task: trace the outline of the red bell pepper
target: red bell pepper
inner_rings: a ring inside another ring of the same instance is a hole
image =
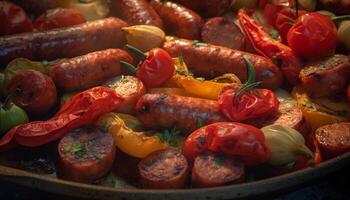
[[[134,47],[127,45],[127,49],[137,55],[141,58],[141,62],[139,67],[135,67],[128,63],[121,61],[122,65],[123,64],[133,73],[145,84],[147,88],[152,88],[160,86],[167,81],[172,77],[175,71],[174,64],[170,55],[164,50],[160,48],[157,48],[150,50],[148,56],[146,56],[139,50]]]
[[[255,89],[254,87],[258,85],[261,82],[255,82],[255,74],[254,67],[248,60],[243,57],[246,64],[247,70],[249,72],[248,77],[248,81],[242,86],[237,84],[233,84],[229,86],[224,88],[219,96],[218,102],[221,112],[228,118],[233,121],[243,121],[248,119],[272,115],[278,112],[279,102],[273,91],[266,89]]]
[[[67,133],[72,130],[82,126],[91,124],[102,114],[115,110],[123,100],[123,98],[113,90],[108,88],[99,86],[82,92],[76,95],[62,107],[54,117],[46,121],[35,121],[25,124],[17,126],[8,131],[4,137],[0,141],[0,152],[5,151],[18,145],[33,147],[40,146],[59,139],[63,137]]]
[[[231,122],[218,122],[203,127],[195,131],[188,136],[184,143],[182,151],[184,156],[192,163],[197,156],[207,151],[222,153],[228,156],[240,156],[246,165],[254,165],[266,162],[270,159],[271,152],[265,143],[265,137],[261,130],[255,127],[249,125]]]
[[[296,85],[300,82],[299,78],[299,74],[302,67],[301,59],[297,57],[291,48],[277,41],[272,38],[259,26],[256,23],[248,14],[254,10],[240,9],[238,13],[238,17],[240,24],[246,35],[249,40],[257,52],[262,55],[269,58],[281,63],[281,69],[283,73],[286,78],[291,84]]]

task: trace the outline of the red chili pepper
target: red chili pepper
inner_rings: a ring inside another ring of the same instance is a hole
[[[43,14],[36,19],[34,23],[34,27],[39,30],[41,31],[48,30],[56,28],[65,27],[71,26],[83,23],[86,21],[84,16],[80,13],[80,11],[76,9],[62,8],[54,8],[56,9],[52,9],[48,10]]]
[[[138,78],[145,84],[147,88],[151,88],[156,87],[161,85],[167,81],[174,75],[175,69],[171,56],[164,50],[160,48],[156,48],[149,51],[147,58],[142,52],[135,48],[129,45],[127,45],[128,50],[132,51],[133,53],[138,54],[142,61],[140,67],[136,68],[130,64],[125,62],[120,62],[123,64],[132,72],[135,73]]]
[[[0,1],[0,35],[6,35],[25,32],[29,32],[33,31],[33,27],[31,19],[29,18],[22,8],[8,1]]]
[[[14,127],[0,140],[0,152],[4,151],[19,145],[34,147],[46,144],[61,138],[68,132],[76,128],[93,123],[100,115],[115,110],[123,100],[123,98],[113,90],[105,87],[99,86],[80,93],[76,95],[61,108],[55,116],[47,121],[36,121]]]
[[[254,84],[255,76],[254,67],[248,60],[244,58],[249,74],[248,75],[248,81],[241,86],[234,84],[223,89],[219,97],[218,101],[219,107],[222,113],[228,118],[233,121],[243,121],[248,119],[271,115],[278,112],[279,102],[275,95],[273,91],[266,89],[254,89],[259,83],[255,82]]]
[[[288,44],[293,50],[298,55],[307,58],[311,58],[328,56],[333,55],[336,49],[337,39],[337,30],[335,25],[329,17],[319,13],[314,12],[312,13],[308,13],[299,17],[296,21],[292,28],[289,30],[287,38],[288,40]]]
[[[196,157],[202,153],[208,151],[222,153],[228,156],[240,156],[246,165],[254,165],[266,162],[270,159],[270,151],[265,143],[265,138],[261,130],[255,127],[249,125],[231,122],[218,122],[203,127],[190,134],[185,141],[182,150],[184,156],[192,163]]]
[[[261,27],[256,24],[254,20],[247,13],[247,9],[240,9],[238,13],[238,18],[241,26],[245,33],[247,37],[251,42],[253,46],[257,52],[264,56],[272,59],[276,61],[281,61],[281,69],[283,73],[286,78],[291,84],[296,85],[300,82],[299,77],[299,73],[302,67],[301,61],[294,53],[291,48],[275,40],[268,35]]]

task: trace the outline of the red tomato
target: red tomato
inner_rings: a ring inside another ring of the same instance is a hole
[[[219,96],[218,102],[221,112],[228,118],[233,121],[242,121],[253,118],[261,117],[273,114],[277,112],[279,106],[279,102],[275,95],[273,91],[266,89],[256,89],[245,91],[241,94],[237,94],[238,89],[235,85],[224,88]]]
[[[321,57],[328,56],[334,54],[336,48],[337,38],[337,30],[334,24],[330,18],[324,15],[318,13],[312,12],[314,13],[308,13],[299,17],[295,23],[289,31],[287,36],[288,44],[293,50],[297,54],[302,57],[307,58]]]
[[[171,78],[175,72],[175,68],[171,57],[166,51],[160,48],[155,48],[150,51],[146,60],[145,59],[136,73],[136,75],[146,86],[148,88],[156,87],[161,85]]]
[[[41,31],[48,30],[56,28],[65,27],[71,26],[83,23],[86,21],[84,16],[80,13],[80,11],[76,9],[62,8],[54,8],[56,9],[51,9],[37,18],[34,23],[34,27],[39,30]]]
[[[246,165],[254,165],[266,162],[270,157],[270,151],[265,144],[265,138],[261,130],[255,127],[249,125],[231,122],[221,122],[217,123],[214,123],[203,127],[195,131],[189,135],[184,143],[182,151],[185,157],[192,163],[196,157],[202,153],[208,151],[222,153],[228,156],[240,156]]]
[[[0,1],[0,35],[6,35],[20,33],[25,32],[29,32],[33,31],[33,27],[32,22],[31,20],[23,10],[22,8],[10,2],[6,1]]]
[[[307,11],[303,10],[298,10],[298,15],[297,14],[295,9],[286,6],[274,4],[267,4],[264,9],[264,14],[268,21],[268,23],[276,28],[282,38],[284,44],[288,43],[287,42],[287,34],[290,29],[293,25],[297,17],[307,13]]]

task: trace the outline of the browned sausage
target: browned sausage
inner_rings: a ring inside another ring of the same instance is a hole
[[[115,1],[111,1],[111,7],[114,12],[122,19],[126,21],[129,25],[135,25],[144,24],[156,26],[160,28],[163,28],[163,23],[161,19],[157,13],[149,3],[145,0],[113,0]]]
[[[303,87],[311,97],[318,97],[331,96],[337,93],[342,91],[347,85],[347,81],[350,75],[349,59],[347,56],[338,54],[327,58],[321,61],[311,63],[302,69],[299,76]]]
[[[14,103],[22,108],[29,113],[34,114],[44,114],[50,110],[54,106],[57,99],[57,93],[55,85],[51,78],[37,71],[31,70],[25,70],[17,73],[12,77],[10,82],[8,88],[9,93],[15,94],[13,99]]]
[[[59,160],[58,175],[65,179],[82,182],[91,182],[105,176],[110,170],[114,161],[116,150],[114,140],[111,134],[102,132],[99,129],[91,127],[84,127],[75,130],[69,133],[63,138],[61,140],[58,145]]]
[[[199,13],[204,17],[215,17],[221,15],[226,11],[228,10],[231,4],[231,0],[177,0],[179,3]]]
[[[350,12],[350,1],[348,0],[320,0],[319,2],[321,8],[327,10],[331,11],[338,15],[348,15]]]
[[[346,122],[342,122],[344,123],[337,123],[323,126],[317,129],[315,132],[316,141],[322,152],[323,153],[324,153],[326,157],[333,157],[340,154],[350,151],[350,123]]]
[[[197,98],[180,96],[176,95],[156,94],[146,94],[140,98],[136,106],[136,110],[138,119],[148,128],[157,129],[169,129],[175,126],[180,130],[190,133],[198,128],[198,124],[203,123],[208,124],[216,122],[220,122],[227,121],[226,117],[222,115],[220,111],[218,106],[217,101]]]
[[[261,86],[267,88],[278,88],[282,82],[282,74],[279,68],[269,59],[245,52],[231,49],[224,47],[205,44],[207,43],[199,43],[196,41],[182,39],[180,40],[175,40],[164,42],[163,48],[174,57],[183,56],[184,60],[189,68],[193,70],[195,75],[208,78],[212,78],[227,73],[235,73],[243,82],[246,81],[247,75],[246,68],[242,56],[244,56],[251,61],[255,68],[257,81],[262,81]]]
[[[155,9],[162,19],[164,23],[166,30],[167,30],[177,36],[182,38],[193,39],[199,39],[200,37],[201,28],[204,23],[202,19],[198,14],[191,10],[178,4],[168,1],[155,0],[151,0],[150,3]]]
[[[261,128],[265,126],[275,124],[279,125],[288,126],[298,131],[299,132],[306,138],[309,132],[309,130],[302,112],[302,110],[296,107],[290,108],[283,108],[280,104],[279,112],[274,115],[267,116],[259,118],[257,118],[245,121],[245,123],[252,125],[258,128]]]
[[[138,165],[140,176],[140,181],[144,188],[165,189],[174,189],[183,188],[188,178],[189,173],[189,169],[188,164],[186,158],[182,155],[180,151],[172,148],[164,150],[160,150],[152,153],[142,160]]]
[[[120,61],[124,61],[130,63],[134,62],[132,58],[126,51],[118,49],[109,49],[101,51],[94,52],[81,56],[75,57],[70,59],[64,60],[54,65],[50,71],[50,75],[59,89],[65,92],[67,92],[84,89],[97,85],[113,77],[121,74],[121,66]]]
[[[4,67],[10,61],[18,57],[22,57],[34,60],[48,60],[60,58],[68,58],[107,48],[112,48],[123,47],[126,42],[125,36],[122,27],[128,26],[125,22],[116,18],[107,18],[88,22],[79,25],[40,32],[26,33],[0,37],[0,67]]]
[[[124,100],[116,111],[117,112],[119,112],[129,114],[134,114],[135,112],[135,107],[137,102],[141,97],[143,95],[146,93],[146,89],[141,80],[133,76],[118,76],[104,83],[103,85],[113,89],[117,91],[124,99]]]
[[[201,37],[204,42],[216,45],[227,47],[232,49],[243,50],[245,49],[245,37],[238,26],[231,20],[227,18],[221,17],[217,17],[210,19],[206,22],[202,28]]]
[[[210,187],[221,186],[227,184],[238,183],[243,181],[245,172],[243,163],[240,159],[236,158],[230,158],[223,155],[216,155],[212,153],[204,153],[196,158],[192,170],[192,184],[197,187]]]

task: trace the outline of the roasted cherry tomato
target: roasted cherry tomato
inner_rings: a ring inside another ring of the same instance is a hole
[[[196,157],[202,153],[208,151],[222,153],[228,156],[240,156],[246,165],[254,165],[266,162],[270,159],[270,151],[265,143],[265,137],[261,130],[249,125],[231,122],[218,122],[203,127],[190,134],[187,138],[183,146],[183,155],[192,163]]]
[[[54,8],[56,9],[52,9],[48,10],[43,14],[36,19],[34,23],[34,27],[39,30],[41,31],[48,30],[56,28],[65,27],[71,26],[83,23],[86,21],[84,17],[80,12],[80,11],[76,9],[62,8]]]
[[[273,91],[266,89],[253,89],[258,84],[254,82],[255,78],[255,74],[254,67],[248,60],[244,58],[249,73],[248,77],[248,81],[243,85],[233,84],[229,86],[224,88],[219,96],[218,103],[221,111],[225,116],[233,121],[241,121],[245,120],[269,115],[274,114],[278,112],[279,102]]]
[[[336,48],[337,40],[337,31],[335,25],[330,18],[326,16],[319,13],[314,12],[312,13],[308,13],[299,17],[293,26],[289,31],[287,36],[288,44],[293,50],[297,54],[305,58],[309,58],[322,57],[334,54]]]
[[[164,50],[160,48],[156,48],[149,51],[148,56],[144,55],[141,51],[127,44],[127,49],[137,55],[141,58],[141,62],[140,67],[136,68],[130,64],[125,62],[120,62],[123,64],[133,73],[135,73],[138,78],[145,84],[147,88],[151,88],[159,86],[171,79],[175,71],[175,67],[172,59],[170,55]]]
[[[25,32],[29,32],[33,31],[33,27],[32,22],[31,20],[23,10],[22,8],[8,1],[0,1],[0,35],[6,35],[20,33]]]
[[[304,10],[300,10],[296,11],[296,10],[290,7],[276,4],[267,4],[264,8],[264,14],[268,21],[270,25],[271,25],[276,28],[282,38],[283,42],[287,44],[287,34],[290,29],[293,25],[298,16],[308,13]]]

